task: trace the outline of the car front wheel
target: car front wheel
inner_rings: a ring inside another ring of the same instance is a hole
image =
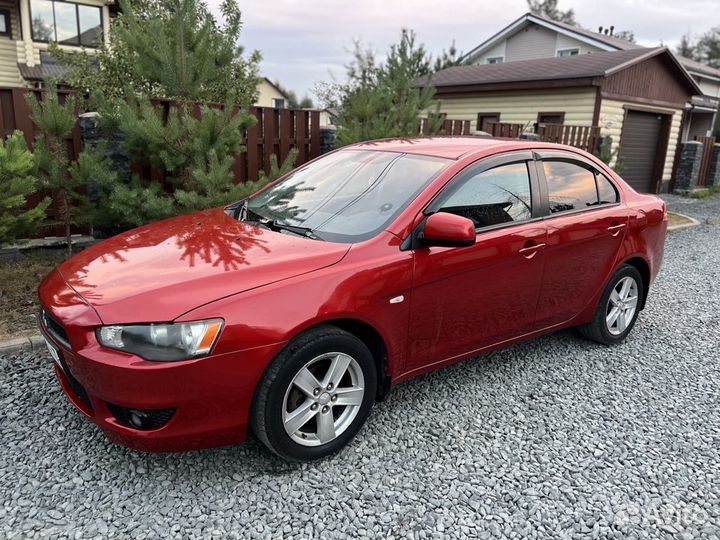
[[[321,458],[333,453],[350,441],[366,420],[376,395],[377,377],[374,360],[369,350],[358,338],[336,327],[322,326],[303,334],[291,342],[272,363],[256,392],[251,420],[254,433],[271,451],[288,460],[307,461]]]
[[[641,275],[635,267],[628,265],[623,265],[615,274],[610,281],[599,304],[594,320],[578,328],[584,336],[601,343],[611,345],[623,341],[632,329],[637,319],[645,292],[644,285]]]

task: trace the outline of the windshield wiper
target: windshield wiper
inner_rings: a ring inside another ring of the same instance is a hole
[[[319,240],[321,239],[310,227],[297,226],[278,222],[270,219],[259,220],[260,223],[275,231],[279,231],[283,230],[306,237]]]
[[[249,223],[253,223],[277,232],[283,230],[302,236],[313,239],[322,240],[311,228],[286,224],[263,216],[248,207],[248,199],[245,200],[230,208],[233,212],[235,219]]]

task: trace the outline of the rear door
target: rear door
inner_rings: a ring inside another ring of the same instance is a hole
[[[425,213],[446,212],[457,214],[473,220],[476,226],[476,244],[469,247],[453,248],[443,247],[419,248],[414,251],[414,274],[407,369],[416,369],[482,348],[530,331],[533,325],[544,265],[545,228],[538,205],[538,193],[532,157],[528,151],[483,161],[466,169],[444,190]]]
[[[610,180],[587,161],[577,159],[571,154],[559,152],[541,155],[542,160],[536,162],[539,177],[548,213],[545,221],[547,228],[547,245],[544,277],[537,308],[536,327],[543,328],[564,323],[578,315],[587,306],[591,299],[604,284],[613,268],[627,229],[630,212],[620,200],[619,191]]]

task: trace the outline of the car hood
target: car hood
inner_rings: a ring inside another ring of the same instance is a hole
[[[349,249],[350,245],[318,241],[259,228],[233,219],[220,208],[171,219],[132,230],[90,247],[61,265],[59,271],[68,285],[96,310],[104,324],[109,324],[170,321],[192,309],[215,300],[332,265],[341,260]]]

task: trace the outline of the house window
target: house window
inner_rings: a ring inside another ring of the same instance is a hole
[[[496,57],[488,57],[487,59],[487,63],[490,64],[500,64],[504,62],[504,57],[500,56]]]
[[[279,99],[275,98],[271,101],[273,102],[273,107],[276,108],[285,108],[285,100],[283,99]]]
[[[32,37],[34,41],[43,42],[57,42],[64,45],[95,47],[99,46],[101,42],[102,22],[102,15],[100,7],[61,1],[49,0],[30,0]]]
[[[488,133],[492,133],[492,127],[488,124],[494,123],[498,123],[500,120],[500,113],[478,113],[477,118],[477,130],[482,131]]]
[[[10,36],[11,29],[10,16],[9,12],[4,10],[0,10],[0,36]]]
[[[579,54],[579,49],[577,48],[570,48],[566,49],[561,49],[557,50],[556,56],[559,57],[564,57],[575,56]]]
[[[563,124],[564,120],[565,112],[539,112],[537,118],[537,124]]]

